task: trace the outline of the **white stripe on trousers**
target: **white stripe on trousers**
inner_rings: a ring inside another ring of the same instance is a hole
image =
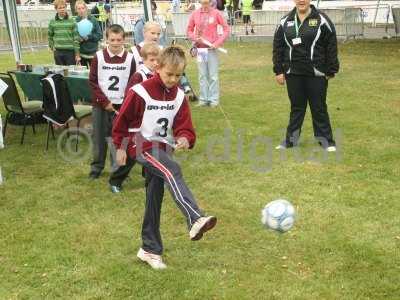
[[[190,208],[196,215],[200,217],[200,215],[185,201],[183,196],[176,182],[174,177],[167,167],[165,167],[162,163],[152,156],[147,152],[144,152],[144,155],[145,159],[158,169],[164,174],[168,181],[174,193],[177,200],[182,206],[184,208],[188,215],[190,224],[193,224],[189,213],[184,204]],[[179,195],[181,199],[177,196],[176,190],[177,190]],[[171,178],[173,182],[173,185],[170,179]]]

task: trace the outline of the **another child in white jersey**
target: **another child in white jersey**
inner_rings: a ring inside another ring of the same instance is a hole
[[[105,166],[108,145],[107,137],[111,137],[112,122],[115,115],[123,101],[126,87],[131,76],[136,70],[136,64],[133,55],[124,49],[125,35],[123,28],[120,25],[114,24],[107,29],[106,36],[108,45],[106,49],[98,51],[92,60],[89,77],[89,82],[92,92],[92,101],[93,109],[92,113],[93,123],[93,159],[89,176],[92,180],[99,177]],[[112,155],[111,154],[111,166],[114,171],[117,167]]]
[[[137,64],[137,69],[138,71],[143,63],[143,59],[141,53],[141,48],[147,43],[152,43],[150,42],[156,43],[159,47],[161,51],[163,48],[159,43],[159,41],[161,33],[161,28],[159,24],[153,21],[149,21],[145,23],[143,30],[144,40],[138,44],[133,46],[131,50],[134,56],[135,60]]]
[[[156,42],[162,51],[163,47],[161,44],[160,46],[161,27],[159,23],[153,21],[149,21],[144,24],[143,31],[144,40],[131,48],[133,54],[137,63],[137,71],[143,63],[142,58],[141,60],[140,50],[143,46],[145,44],[149,42]],[[180,81],[180,85],[186,94],[193,92],[191,88],[188,79],[184,73]],[[194,92],[193,94],[194,99],[195,101]]]

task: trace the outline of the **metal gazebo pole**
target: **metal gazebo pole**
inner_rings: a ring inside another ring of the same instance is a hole
[[[13,52],[16,62],[21,62],[22,58],[21,53],[21,48],[19,32],[17,13],[16,0],[2,0],[4,14],[10,39]]]

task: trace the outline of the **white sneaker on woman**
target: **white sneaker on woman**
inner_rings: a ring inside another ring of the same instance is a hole
[[[277,150],[285,150],[288,148],[284,145],[280,144],[274,148]]]
[[[328,152],[336,152],[336,146],[328,146],[328,147],[324,149]]]
[[[160,255],[158,255],[144,251],[141,247],[137,253],[137,257],[144,262],[148,263],[153,269],[164,269],[168,267],[164,264]]]

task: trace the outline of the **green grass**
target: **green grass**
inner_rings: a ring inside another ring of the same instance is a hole
[[[400,299],[400,238],[399,197],[400,171],[399,156],[400,78],[399,41],[359,41],[340,45],[341,73],[330,83],[328,99],[329,111],[339,144],[339,153],[325,157],[312,140],[312,128],[309,113],[306,118],[303,133],[304,144],[297,150],[289,150],[284,157],[271,148],[280,142],[288,118],[289,106],[285,89],[275,84],[271,68],[271,45],[258,43],[228,44],[230,55],[221,57],[222,106],[232,126],[230,160],[220,161],[224,150],[221,143],[206,155],[213,136],[222,138],[228,124],[220,110],[194,107],[192,111],[198,135],[198,143],[182,162],[185,178],[203,209],[219,217],[218,227],[199,242],[189,242],[184,220],[169,195],[165,196],[161,224],[168,270],[156,273],[137,261],[135,254],[141,243],[140,232],[144,200],[143,184],[139,168],[135,168],[121,195],[111,195],[107,187],[108,168],[100,180],[93,182],[87,179],[90,156],[75,164],[63,161],[54,141],[48,152],[44,151],[46,126],[40,126],[36,136],[28,129],[24,146],[19,145],[21,127],[10,127],[6,139],[6,148],[0,151],[0,163],[5,181],[0,188],[0,299],[324,299]],[[260,210],[268,202],[279,197],[290,199],[297,209],[298,219],[292,231],[281,235],[265,229],[260,225]],[[45,63],[51,61],[50,52],[25,53],[25,63]],[[0,70],[12,68],[14,64],[11,56],[1,55]],[[195,66],[192,60],[187,70],[193,84],[197,87]],[[268,137],[267,145],[250,146],[257,137]],[[242,143],[243,147],[239,158],[236,151]]]

